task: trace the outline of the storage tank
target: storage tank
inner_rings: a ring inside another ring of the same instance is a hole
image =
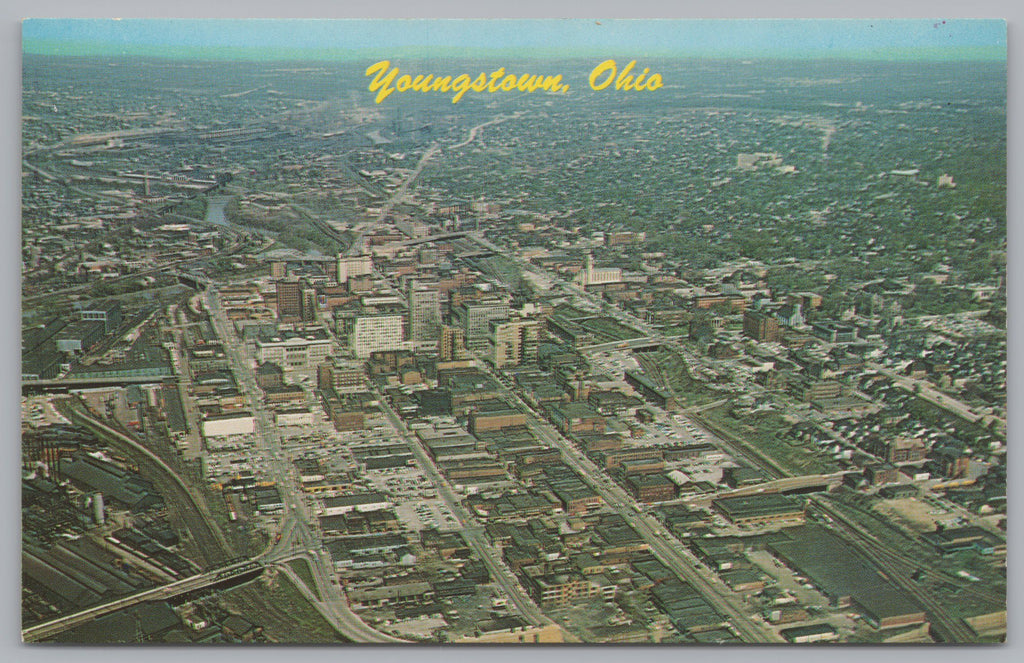
[[[103,525],[105,521],[105,512],[104,501],[102,493],[96,492],[92,499],[93,515],[96,525]]]

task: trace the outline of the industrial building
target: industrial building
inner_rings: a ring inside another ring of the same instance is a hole
[[[902,591],[878,573],[871,564],[853,552],[847,542],[821,527],[810,525],[790,531],[791,540],[776,540],[768,543],[768,550],[789,567],[802,574],[837,607],[855,606],[875,628],[883,629],[925,623],[927,618],[921,607]]]
[[[675,398],[653,382],[645,375],[641,372],[633,370],[629,370],[624,373],[625,382],[635,389],[642,397],[660,407],[664,409],[674,409],[676,404]]]
[[[115,300],[111,300],[100,304],[83,308],[80,312],[79,316],[82,321],[98,321],[103,322],[104,328],[104,333],[109,333],[118,328],[123,320],[123,315],[121,304]]]
[[[793,627],[781,630],[780,633],[789,643],[809,643],[831,641],[837,640],[838,635],[836,629],[828,623],[821,623],[819,624]]]
[[[804,505],[799,499],[773,493],[717,499],[713,501],[714,507],[734,524],[742,526],[790,526],[804,523]]]

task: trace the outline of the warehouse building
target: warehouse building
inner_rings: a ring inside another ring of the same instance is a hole
[[[789,526],[802,524],[805,520],[803,503],[797,499],[779,494],[760,494],[756,495],[715,499],[712,504],[719,512],[736,525],[743,526]]]
[[[780,633],[789,643],[808,643],[832,641],[836,640],[838,636],[835,628],[829,624],[825,623],[793,627],[781,630]]]
[[[250,412],[241,412],[210,416],[202,422],[202,433],[204,437],[211,438],[253,434],[255,430],[255,418]]]
[[[368,492],[336,497],[331,497],[323,499],[323,509],[321,515],[328,516],[345,514],[352,511],[367,512],[390,508],[394,505],[385,494],[377,492]]]
[[[871,564],[852,551],[848,543],[821,527],[811,525],[790,531],[791,540],[776,540],[768,544],[768,550],[788,566],[802,574],[837,607],[853,606],[861,612],[869,624],[879,629],[884,629],[926,623],[926,616],[921,607],[902,591],[877,572]]]

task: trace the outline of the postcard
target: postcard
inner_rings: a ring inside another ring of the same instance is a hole
[[[1006,23],[991,20],[429,20],[29,19],[23,23],[22,156],[22,639],[28,643],[389,643],[880,644],[999,643],[1006,637],[1007,241]]]

